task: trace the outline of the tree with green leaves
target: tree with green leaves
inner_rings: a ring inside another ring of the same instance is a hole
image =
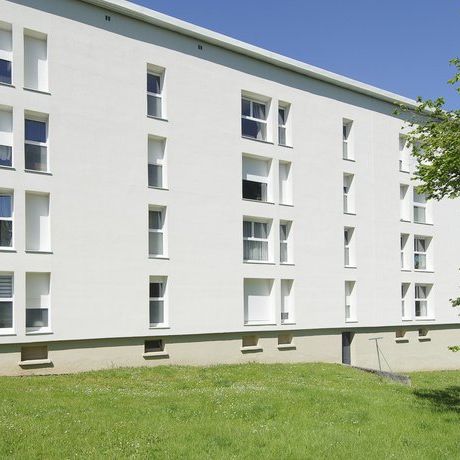
[[[427,199],[440,200],[444,198],[460,198],[460,109],[454,110],[446,110],[444,98],[440,97],[434,100],[417,97],[418,104],[416,108],[410,108],[401,105],[397,113],[406,113],[410,131],[407,135],[407,141],[412,150],[412,155],[417,159],[417,165],[413,179],[421,181],[421,185],[417,187],[417,192],[426,194]],[[450,60],[451,65],[456,66],[456,74],[447,82],[453,86],[460,95],[460,58]],[[452,307],[460,307],[460,298],[451,299]],[[460,351],[460,346],[448,347],[453,351]]]

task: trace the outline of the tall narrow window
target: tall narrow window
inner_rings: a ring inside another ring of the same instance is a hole
[[[270,226],[268,222],[262,222],[247,220],[243,220],[243,242],[244,250],[243,259],[246,261],[269,261],[269,240],[268,242]]]
[[[351,160],[354,159],[354,155],[352,141],[352,121],[348,120],[344,120],[342,127],[343,141],[342,145],[343,155],[343,159]]]
[[[343,205],[344,213],[353,214],[355,213],[354,192],[354,176],[351,174],[346,174],[346,172],[343,176]]]
[[[404,136],[400,135],[399,140],[399,170],[402,172],[409,172],[409,160],[410,158],[409,147],[407,143],[406,139]]]
[[[293,280],[281,279],[281,324],[292,324],[295,322],[294,313],[294,305],[293,284]]]
[[[5,331],[12,330],[13,326],[13,274],[7,273],[0,273],[0,334],[5,333]]]
[[[49,313],[50,307],[50,273],[26,273],[26,328],[27,332],[33,332],[49,330],[50,324],[50,317]]]
[[[291,237],[291,230],[292,222],[286,221],[280,221],[280,263],[292,263],[292,253],[290,241]]]
[[[155,257],[162,256],[166,256],[165,226],[165,208],[151,208],[149,211],[149,255]]]
[[[410,269],[409,262],[408,249],[407,251],[408,245],[409,234],[401,234],[400,237],[400,255],[401,269],[406,270]]]
[[[48,123],[46,119],[29,116],[25,117],[25,169],[27,170],[44,172],[48,171]]]
[[[35,251],[47,252],[51,250],[49,200],[49,194],[30,193],[26,191],[26,250]]]
[[[355,281],[345,281],[345,321],[356,321],[355,290]]]
[[[354,228],[348,227],[344,227],[344,263],[345,267],[354,267],[356,266],[354,246]]]
[[[402,283],[401,286],[401,303],[402,315],[402,319],[411,319],[410,306],[408,303],[408,294],[410,286],[410,283]]]
[[[280,204],[292,205],[293,200],[292,197],[292,182],[291,175],[292,164],[289,162],[279,161],[279,193],[280,195],[279,200]]]
[[[242,136],[265,141],[267,140],[267,133],[268,103],[248,98],[249,97],[242,97],[242,110],[241,114],[242,120]]]
[[[29,89],[47,92],[48,90],[48,65],[47,42],[47,36],[42,33],[29,30],[25,32],[24,39],[24,86]]]
[[[149,137],[148,142],[148,185],[151,187],[166,188],[166,167],[165,148],[166,140],[163,138]]]
[[[149,65],[147,69],[147,115],[157,118],[166,118],[164,95],[164,83],[165,69],[155,66]]]
[[[274,312],[273,287],[273,279],[244,279],[244,321],[246,325],[255,324],[270,324],[274,323]]]
[[[13,122],[12,110],[4,109],[0,109],[0,166],[7,167],[12,167],[12,157],[13,135],[12,120]]]
[[[8,84],[12,84],[12,62],[13,58],[12,47],[12,28],[11,24],[5,23],[0,21],[0,83]]]
[[[278,141],[279,145],[288,146],[292,144],[289,126],[290,122],[289,118],[290,108],[290,104],[282,102],[280,102],[278,108]]]
[[[253,200],[266,202],[272,200],[271,173],[271,160],[249,156],[243,156],[242,163],[242,190],[243,198]]]
[[[13,197],[12,193],[8,192],[4,192],[0,191],[0,248],[9,248],[13,247]]]
[[[410,211],[410,203],[409,186],[404,184],[400,184],[400,217],[401,221],[408,222],[411,220]]]
[[[414,204],[413,208],[414,222],[417,223],[428,223],[427,214],[427,201],[425,193],[418,193],[416,187],[414,187],[413,192],[413,198]]]
[[[154,327],[163,326],[167,323],[166,316],[166,309],[165,305],[166,301],[166,287],[167,281],[166,277],[150,277],[149,294],[149,319],[150,327]]]
[[[431,241],[431,238],[427,237],[415,236],[414,239],[414,269],[419,270],[425,270],[430,269],[430,261],[428,255],[428,253]]]
[[[429,296],[431,289],[431,285],[421,284],[415,284],[415,318],[424,318],[429,316]]]

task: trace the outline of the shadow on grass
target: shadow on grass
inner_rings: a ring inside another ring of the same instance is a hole
[[[428,401],[433,405],[436,410],[443,411],[452,411],[460,414],[460,386],[452,386],[444,389],[434,389],[432,390],[428,389],[418,390],[414,391],[414,395],[420,399]]]

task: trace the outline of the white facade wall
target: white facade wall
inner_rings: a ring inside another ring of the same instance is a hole
[[[53,280],[50,293],[52,330],[38,340],[49,342],[95,339],[274,331],[360,328],[459,324],[458,313],[450,306],[449,299],[459,294],[460,241],[452,230],[460,227],[460,206],[458,200],[432,204],[433,225],[400,222],[400,183],[410,183],[408,175],[399,171],[399,137],[403,122],[393,115],[392,103],[324,82],[76,0],[54,2],[0,0],[0,21],[13,25],[13,86],[0,85],[0,108],[13,109],[13,169],[0,168],[0,190],[14,190],[14,249],[0,252],[0,272],[14,272],[14,334],[0,336],[0,344],[36,343],[38,335],[25,333],[26,272],[50,273]],[[24,112],[48,115],[49,175],[24,171]],[[50,245],[45,252],[26,252],[26,193],[49,194]],[[259,142],[241,137],[241,92],[270,98],[269,129],[273,142]],[[243,215],[271,220],[272,264],[243,263]],[[270,162],[271,204],[241,200],[242,156],[266,157]],[[272,279],[273,321],[269,324],[245,325],[244,279]],[[432,237],[434,272],[400,271],[400,233]],[[423,321],[401,321],[401,282],[411,282],[410,297],[415,283],[432,284],[433,317]],[[24,33],[29,30],[43,34],[47,44],[47,70],[40,59],[38,87],[45,92],[28,91],[24,75]],[[148,136],[166,139],[167,190],[155,189],[147,186]],[[151,206],[166,207],[168,258],[148,258],[148,211]],[[164,69],[164,100],[168,120],[146,117],[146,75],[148,64]],[[167,277],[168,327],[159,331],[149,327],[149,277]],[[293,264],[279,264],[279,220],[292,222]],[[277,146],[277,102],[289,102],[289,128],[292,147]],[[281,324],[281,280],[293,280],[292,293],[295,324]],[[292,205],[280,205],[280,162],[290,162]],[[343,173],[353,174],[356,215],[343,214]],[[344,282],[355,281],[356,323],[345,323]],[[343,227],[353,227],[356,268],[344,268]],[[352,120],[354,161],[342,160],[342,120]]]

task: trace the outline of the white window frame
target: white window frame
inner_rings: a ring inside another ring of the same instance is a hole
[[[12,290],[11,288],[12,293],[11,297],[0,297],[0,303],[4,303],[11,302],[12,306],[11,305],[12,311],[12,327],[10,328],[0,328],[0,336],[3,335],[8,335],[14,333],[15,324],[14,305],[15,286],[14,273],[10,272],[0,272],[1,277],[2,276],[7,276],[11,278],[11,280]]]
[[[262,198],[265,198],[265,199],[258,200],[249,198],[245,198],[242,192],[242,199],[244,200],[253,201],[261,203],[273,203],[273,163],[272,159],[266,157],[254,156],[256,155],[242,154],[242,184],[249,179],[244,179],[244,167],[245,161],[252,161],[261,162],[265,163],[268,171],[267,177],[262,177],[258,180],[252,180],[249,182],[254,182],[265,185],[265,197],[264,197],[262,192]]]
[[[14,79],[14,73],[13,50],[13,33],[12,24],[6,22],[0,21],[0,29],[4,32],[9,33],[10,37],[11,45],[11,50],[0,49],[0,59],[9,62],[11,67],[11,79],[10,83],[1,83],[7,85],[13,85]]]
[[[24,145],[33,145],[46,148],[46,170],[31,169],[25,168],[25,170],[29,172],[42,173],[50,173],[50,163],[49,140],[49,117],[42,116],[25,113],[24,120],[24,127],[26,120],[28,120],[43,123],[45,124],[46,134],[46,142],[42,142],[27,140],[25,130],[24,133]],[[25,158],[26,152],[24,152],[24,162]]]
[[[406,282],[402,282],[404,283],[401,283],[401,310],[402,320],[411,320],[411,310],[408,305],[410,301],[409,298],[410,287],[410,283]]]
[[[169,322],[168,313],[167,303],[168,297],[168,278],[165,276],[150,276],[149,281],[149,327],[153,329],[168,327]],[[150,301],[161,301],[163,305],[163,323],[152,323],[150,320]],[[163,285],[162,289],[163,297],[150,297],[150,285],[155,283]]]
[[[343,212],[346,214],[356,214],[354,199],[354,178],[355,180],[354,174],[348,173],[343,173]]]
[[[259,123],[265,126],[265,134],[262,139],[258,139],[255,137],[248,136],[242,133],[242,137],[246,139],[258,140],[261,141],[268,142],[269,136],[269,126],[268,122],[270,114],[270,102],[268,101],[260,100],[244,94],[242,94],[241,99],[241,105],[243,104],[243,100],[250,103],[250,115],[244,115],[241,107],[241,119],[244,119],[258,123]],[[261,119],[254,116],[254,104],[264,105],[266,118],[265,119]]]
[[[147,166],[151,165],[161,167],[162,181],[161,185],[158,186],[154,185],[150,185],[148,176],[148,187],[158,189],[167,189],[167,169],[166,146],[166,138],[149,135],[148,138]],[[155,162],[151,162],[149,158],[150,157],[149,152],[149,145],[150,141],[156,141],[162,143],[163,153],[163,159],[156,159]]]
[[[345,322],[357,322],[356,307],[356,281],[348,280],[345,283]],[[349,290],[349,285],[351,287]]]
[[[281,310],[280,314],[281,324],[285,325],[290,324],[296,324],[295,315],[295,308],[294,285],[294,279],[280,279],[281,301]],[[289,288],[288,302],[286,305],[283,295],[283,284],[287,284]],[[287,318],[283,314],[288,313]]]
[[[279,101],[278,106],[277,120],[278,130],[278,143],[280,146],[284,146],[288,147],[292,146],[291,131],[290,127],[291,125],[290,118],[291,104],[285,102]],[[284,123],[281,122],[280,117],[280,111],[284,111]],[[282,139],[281,132],[284,131],[284,137],[285,143],[281,142],[281,137]]]
[[[401,270],[410,270],[411,268],[409,263],[408,250],[408,243],[410,236],[410,235],[405,233],[401,233],[400,236],[400,260]]]
[[[400,134],[399,139],[399,171],[405,173],[409,173],[410,171],[410,155],[406,137]]]
[[[414,235],[414,271],[431,271],[432,267],[431,266],[430,254],[431,250],[431,242],[432,238],[427,236]],[[416,259],[421,256],[424,256],[425,262],[425,266],[421,268],[417,268]],[[420,240],[424,241],[425,249],[424,251],[417,249],[417,241]]]
[[[48,310],[48,326],[40,327],[27,327],[26,323],[26,334],[48,333],[52,331],[51,324],[51,272],[26,272],[26,292],[27,293],[27,274],[32,273],[47,274],[49,283],[48,287],[49,289],[49,305],[46,307],[29,307],[26,301],[26,319],[27,317],[27,310]],[[26,298],[27,301],[27,294]]]
[[[148,82],[148,75],[151,75],[160,78],[160,93],[157,93],[146,90],[147,98],[147,116],[150,117],[160,119],[166,119],[165,89],[165,69],[154,65],[148,64],[147,67],[146,78]],[[159,100],[160,111],[161,111],[160,115],[153,115],[148,113],[148,97],[153,97]]]
[[[416,191],[416,187],[413,187],[413,222],[415,223],[422,224],[426,224],[430,223],[429,215],[428,210],[428,205],[427,201],[426,196],[425,194],[418,194]],[[415,209],[417,208],[424,209],[425,219],[424,221],[416,220],[416,214]],[[424,196],[425,201],[421,202],[420,201],[416,201],[416,195],[419,196]]]
[[[148,212],[161,212],[162,225],[161,229],[150,228],[150,222],[148,228],[149,235],[152,233],[162,234],[163,254],[154,254],[150,252],[150,241],[149,244],[149,258],[167,258],[167,244],[166,211],[166,207],[162,206],[149,206]],[[150,220],[149,215],[148,216],[148,220]]]
[[[278,164],[279,194],[279,204],[284,205],[293,206],[293,188],[292,184],[293,166],[292,162],[280,160]],[[283,167],[286,171],[287,175],[284,181],[281,176],[281,171]],[[285,193],[283,193],[283,184],[285,181]]]
[[[3,221],[12,222],[11,228],[12,228],[11,246],[0,246],[0,249],[5,250],[13,250],[14,248],[15,241],[14,240],[14,234],[15,234],[14,230],[15,226],[14,221],[15,206],[14,199],[14,194],[13,192],[0,190],[0,196],[2,197],[7,196],[5,197],[10,197],[11,201],[11,217],[1,217],[0,215],[0,221]]]
[[[432,288],[432,285],[423,283],[416,283],[414,286],[414,316],[416,320],[430,319],[432,316],[432,306],[430,300]],[[417,315],[417,302],[425,302],[426,306],[426,315]],[[426,297],[421,297],[420,294],[421,291],[416,288],[426,288]]]
[[[355,227],[344,227],[344,266],[347,268],[356,268],[354,245]],[[348,234],[348,239],[346,238]]]
[[[343,119],[342,122],[342,158],[345,160],[354,160],[353,144],[352,140],[352,136],[353,120]]]
[[[410,185],[402,183],[400,185],[400,221],[405,222],[411,222],[410,197]]]
[[[265,242],[267,245],[267,259],[248,259],[244,258],[244,247],[243,250],[243,261],[249,263],[270,263],[272,258],[271,256],[270,239],[271,230],[272,222],[268,220],[261,219],[255,218],[246,218],[246,216],[243,220],[243,247],[245,241],[254,242]],[[266,225],[267,231],[266,230],[267,237],[263,238],[255,237],[255,229],[254,231],[255,224],[261,224]],[[244,223],[247,222],[251,224],[251,237],[244,236]]]
[[[9,153],[11,160],[11,165],[0,165],[0,168],[5,168],[10,169],[14,168],[14,163],[15,157],[14,159],[13,138],[13,112],[11,107],[4,107],[0,109],[0,113],[6,114],[4,115],[9,118],[10,127],[10,131],[0,131],[0,147],[4,147],[8,150],[9,148]]]
[[[292,238],[292,221],[280,220],[279,225],[280,250],[280,264],[285,265],[292,265],[293,263]],[[283,245],[285,245],[286,251],[286,260],[283,261],[281,256],[283,251],[282,250]],[[282,239],[281,225],[286,227],[286,238]]]

